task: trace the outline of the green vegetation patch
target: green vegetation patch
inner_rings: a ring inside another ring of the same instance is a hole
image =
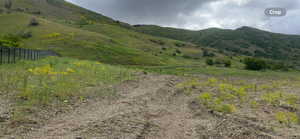
[[[88,96],[88,92],[81,92],[81,90],[87,87],[102,87],[119,83],[125,80],[129,80],[133,78],[132,74],[133,72],[122,67],[112,66],[97,62],[74,60],[76,59],[64,58],[50,57],[42,60],[31,62],[32,61],[21,62],[15,65],[4,65],[0,66],[0,73],[1,83],[0,92],[12,95],[21,105],[38,106],[45,106],[49,105],[55,101],[64,102],[68,102],[70,99]]]

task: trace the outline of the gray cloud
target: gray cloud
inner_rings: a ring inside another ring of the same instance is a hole
[[[67,0],[75,3],[113,18],[119,20],[132,24],[155,24],[163,26],[167,26],[197,30],[212,27],[226,28],[233,29],[243,26],[250,26],[275,32],[295,34],[300,34],[300,25],[298,24],[300,21],[300,1],[298,0]],[[284,17],[268,17],[264,15],[264,10],[271,7],[280,7],[288,9],[288,14]]]

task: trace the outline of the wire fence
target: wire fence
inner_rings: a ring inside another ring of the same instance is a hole
[[[16,61],[25,60],[38,60],[45,57],[50,56],[58,56],[58,54],[52,51],[48,50],[37,50],[21,48],[9,47],[4,47],[0,46],[0,65],[5,64],[12,64],[18,62]]]

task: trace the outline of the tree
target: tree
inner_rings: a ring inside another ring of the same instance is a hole
[[[255,58],[247,58],[244,60],[244,64],[247,66],[245,68],[249,70],[263,70],[268,68],[268,65],[266,61],[261,59]]]
[[[206,64],[210,66],[214,65],[214,60],[210,58],[209,58],[207,59],[206,60]]]
[[[12,1],[10,0],[5,0],[4,7],[9,10],[11,9],[12,5]]]

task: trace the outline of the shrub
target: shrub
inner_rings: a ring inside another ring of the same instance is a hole
[[[17,42],[10,41],[8,40],[0,39],[0,46],[7,47],[19,47],[20,44]]]
[[[231,67],[232,63],[231,60],[225,60],[224,62],[224,66],[227,67]]]
[[[214,65],[214,60],[209,58],[210,59],[206,59],[206,64],[211,66]]]
[[[24,39],[27,39],[32,37],[32,32],[30,31],[26,31],[22,30],[24,31],[19,31],[17,34],[18,36]]]
[[[4,7],[9,10],[11,9],[12,5],[12,1],[10,0],[5,0]]]
[[[285,124],[289,126],[292,124],[297,124],[299,123],[299,119],[297,115],[298,114],[296,114],[292,112],[277,112],[275,116],[276,120],[283,124]]]
[[[32,18],[30,21],[29,26],[38,26],[39,24],[38,20],[36,18]]]
[[[222,58],[218,58],[215,60],[215,64],[224,65],[224,67],[231,67],[231,63],[232,65],[231,60]]]
[[[201,93],[203,94],[199,95],[198,100],[199,98],[199,101],[205,105],[207,105],[212,101],[213,97],[211,93]]]
[[[272,105],[276,106],[280,105],[280,101],[283,96],[284,95],[280,92],[276,92],[274,93],[267,93],[263,95],[262,96],[262,100],[268,103],[268,104],[272,104]]]
[[[178,47],[184,47],[186,45],[183,43],[177,42],[174,44]]]
[[[53,33],[52,33],[45,35],[45,38],[49,38],[49,39],[53,38],[57,38],[63,35],[60,33],[55,32]]]
[[[181,54],[182,52],[178,49],[176,49],[176,53]]]
[[[209,52],[208,50],[203,50],[203,57],[214,57],[216,55],[212,52]]]
[[[245,68],[249,70],[258,70],[256,71],[260,70],[263,70],[268,68],[267,62],[261,59],[253,58],[247,58],[244,60],[244,64],[247,66]]]
[[[215,106],[215,110],[219,112],[226,113],[233,113],[237,111],[237,109],[235,105],[231,104],[222,104]]]
[[[20,36],[19,36],[15,34],[9,34],[2,36],[0,39],[0,46],[9,47],[19,47],[20,45],[20,40],[21,40]]]

